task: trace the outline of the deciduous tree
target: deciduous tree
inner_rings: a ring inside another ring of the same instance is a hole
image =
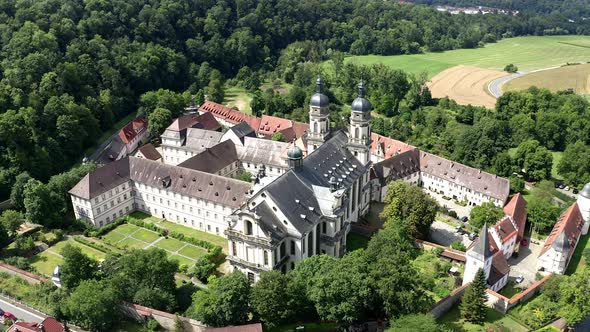
[[[493,225],[503,217],[504,213],[502,209],[491,202],[485,202],[480,205],[474,207],[471,211],[470,216],[469,223],[476,228],[479,229],[486,223],[489,225]]]
[[[107,281],[84,280],[74,290],[65,304],[61,305],[65,307],[66,314],[68,318],[84,328],[96,331],[108,331],[119,319],[119,309],[120,301],[115,290],[109,285]]]
[[[278,271],[262,272],[259,281],[252,287],[251,301],[254,312],[256,312],[265,325],[271,328],[289,320],[293,317],[297,303],[295,303],[293,296],[289,291],[292,289],[289,285],[291,277]]]
[[[79,247],[68,244],[61,250],[61,254],[63,257],[63,262],[60,277],[62,284],[69,289],[75,289],[83,280],[93,279],[97,272],[98,265],[96,261],[84,254]]]

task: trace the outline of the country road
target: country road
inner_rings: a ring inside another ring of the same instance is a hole
[[[559,66],[552,67],[546,68],[525,72],[520,72],[507,76],[501,77],[492,81],[488,85],[488,91],[493,97],[498,98],[503,95],[502,86],[506,83],[514,79],[518,78],[527,74],[548,70],[559,68],[561,67]]]
[[[5,312],[9,312],[16,316],[19,320],[27,322],[35,322],[40,323],[46,318],[41,315],[31,311],[33,310],[23,308],[21,305],[13,304],[0,298],[0,309],[4,310]]]

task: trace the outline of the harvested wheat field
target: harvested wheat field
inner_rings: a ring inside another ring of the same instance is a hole
[[[579,65],[573,65],[530,73],[507,82],[502,88],[503,91],[509,91],[522,90],[534,86],[541,88],[546,88],[554,92],[562,90],[571,89],[577,93],[583,95],[590,94],[590,64],[583,64]]]
[[[428,85],[432,93],[432,97],[439,98],[448,97],[453,100],[462,105],[468,105],[483,106],[491,109],[495,107],[496,99],[487,93],[487,85],[493,80],[508,75],[508,73],[500,71],[471,66],[459,65],[443,71],[432,78]]]

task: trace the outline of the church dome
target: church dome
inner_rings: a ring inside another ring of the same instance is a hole
[[[303,151],[298,147],[297,146],[293,146],[288,152],[287,154],[289,159],[302,159],[303,155]]]
[[[311,97],[310,102],[310,106],[315,107],[320,107],[320,108],[329,106],[329,99],[326,95],[322,93],[322,88],[323,82],[321,78],[322,77],[318,77],[316,81],[316,93]]]
[[[366,113],[370,113],[371,109],[371,105],[369,101],[365,98],[364,99],[365,91],[365,86],[363,81],[361,79],[361,81],[358,86],[359,94],[357,98],[352,102],[352,112]]]
[[[584,197],[590,199],[590,183],[587,183],[579,193],[579,195]]]

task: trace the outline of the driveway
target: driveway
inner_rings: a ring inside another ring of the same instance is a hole
[[[442,195],[426,189],[423,189],[424,192],[427,193],[436,200],[441,207],[447,208],[456,212],[459,218],[463,217],[465,216],[469,218],[472,207],[468,205],[467,206],[463,206],[455,203],[454,200],[447,200],[442,198]]]
[[[529,242],[528,246],[521,246],[520,249],[518,258],[509,258],[508,262],[511,267],[509,279],[512,280],[521,274],[525,279],[522,285],[523,287],[527,287],[531,285],[536,281],[535,278],[537,271],[536,267],[537,261],[538,256],[542,248],[542,244],[537,244]]]
[[[454,227],[448,224],[438,220],[435,220],[431,227],[430,232],[430,240],[434,243],[449,247],[452,242],[457,241],[462,241],[466,248],[470,246],[472,242],[468,239],[467,235],[461,235],[456,232]]]

